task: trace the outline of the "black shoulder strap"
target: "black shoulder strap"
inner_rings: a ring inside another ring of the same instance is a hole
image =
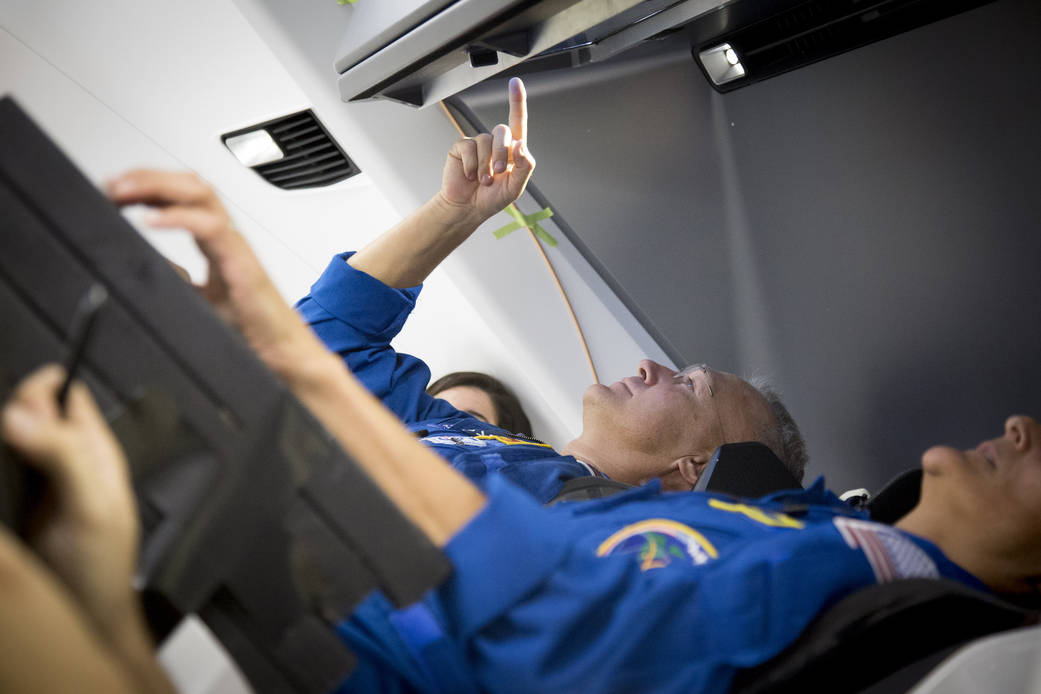
[[[610,496],[635,487],[630,485],[605,478],[589,476],[575,478],[568,480],[557,495],[546,504],[551,505],[566,501],[578,501],[602,498]]]
[[[709,491],[741,497],[756,498],[771,493],[787,489],[802,489],[800,485],[771,450],[760,442],[743,442],[723,445],[719,447],[695,486],[694,491]],[[610,479],[595,477],[581,477],[569,480],[548,505],[564,501],[576,501],[603,498],[634,487]]]

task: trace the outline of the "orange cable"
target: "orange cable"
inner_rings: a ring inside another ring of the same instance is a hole
[[[526,226],[529,236],[538,250],[558,289],[573,324],[577,332],[580,343],[595,383],[600,383],[596,369],[583,331],[567,294],[560,280],[558,275],[542,245],[538,240],[530,226]],[[445,115],[462,138],[467,136],[455,117],[451,113],[443,101],[439,101],[439,105]],[[510,206],[516,209],[515,204],[511,202]]]
[[[530,227],[525,227],[532,241],[538,249],[541,256],[550,272],[564,302],[573,324],[578,334],[579,340],[592,375],[594,383],[600,383],[596,369],[583,331],[567,294],[545,250]]]
[[[443,101],[439,101],[438,103],[447,119],[456,129],[460,137],[464,138],[467,137],[464,131],[461,127],[456,119],[449,110]]]

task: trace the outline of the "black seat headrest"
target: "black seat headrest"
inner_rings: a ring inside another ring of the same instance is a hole
[[[788,489],[802,489],[800,484],[768,446],[758,442],[727,443],[719,447],[694,486],[695,491],[719,492],[741,497],[753,498]]]

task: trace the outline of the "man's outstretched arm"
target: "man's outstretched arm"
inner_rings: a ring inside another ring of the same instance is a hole
[[[411,215],[350,258],[349,263],[393,288],[406,288],[420,285],[433,269],[463,242],[485,221],[515,201],[522,194],[536,164],[527,147],[527,125],[526,94],[520,78],[512,78],[509,83],[509,124],[496,125],[491,133],[457,141],[447,155],[440,191]]]

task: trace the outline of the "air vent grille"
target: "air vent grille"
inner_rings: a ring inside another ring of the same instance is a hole
[[[269,122],[223,135],[221,140],[228,146],[228,140],[264,129],[281,151],[281,156],[274,154],[277,159],[251,166],[259,175],[272,184],[284,189],[300,189],[327,186],[358,174],[360,170],[328,133],[311,110],[306,110]]]

